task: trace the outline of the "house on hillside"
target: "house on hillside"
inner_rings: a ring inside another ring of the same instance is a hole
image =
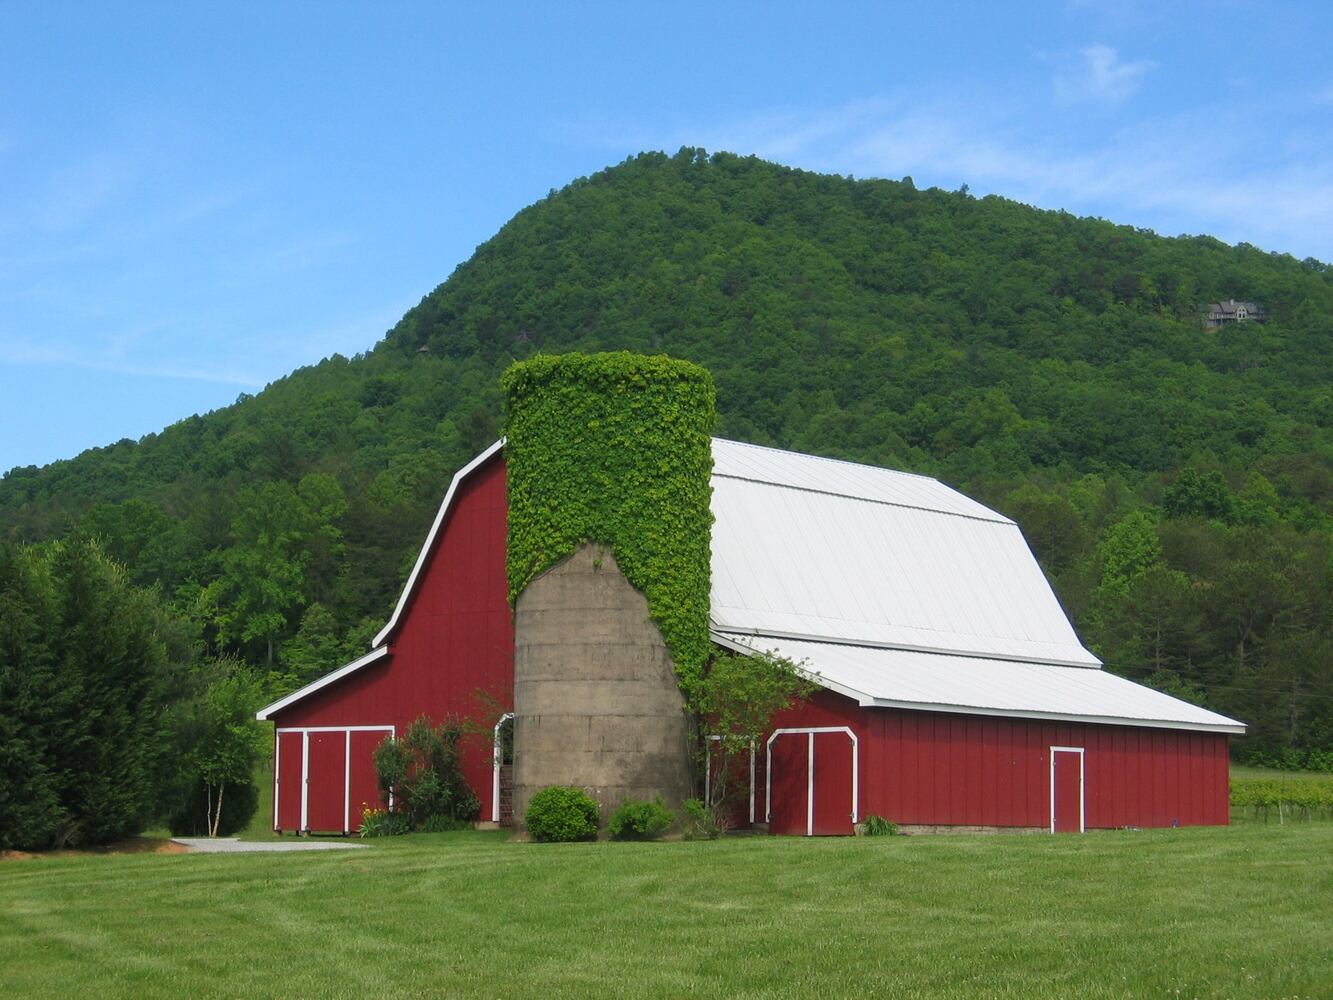
[[[1267,316],[1265,307],[1257,303],[1231,299],[1226,302],[1210,303],[1206,308],[1204,322],[1205,328],[1214,329],[1230,324],[1249,322],[1264,322]]]
[[[748,775],[747,821],[774,834],[847,834],[872,813],[905,825],[1059,830],[1227,823],[1228,819],[1228,740],[1243,724],[1111,674],[1082,646],[1015,522],[931,478],[723,440],[712,440],[711,638],[717,647],[743,654],[771,651],[801,664],[820,687],[809,700],[785,712],[756,744]],[[281,831],[352,832],[364,806],[378,803],[371,755],[376,744],[420,716],[468,715],[496,736],[514,725],[515,768],[524,754],[564,756],[607,810],[617,789],[659,779],[597,774],[599,753],[540,739],[541,714],[548,709],[576,717],[596,748],[618,742],[671,763],[688,750],[634,716],[672,712],[670,660],[656,653],[657,629],[614,561],[585,547],[538,578],[540,606],[511,610],[506,577],[506,445],[501,440],[455,475],[391,617],[367,654],[258,712],[275,724],[274,826]],[[502,823],[523,810],[509,799],[509,762],[484,745],[463,753],[463,773],[482,803],[482,818]],[[588,673],[553,686],[536,685],[544,647],[535,622],[574,631]]]

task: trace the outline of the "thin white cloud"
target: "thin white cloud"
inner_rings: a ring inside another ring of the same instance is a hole
[[[1151,228],[1166,235],[1206,232],[1229,242],[1249,242],[1294,255],[1333,260],[1333,156],[1303,154],[1254,162],[1248,157],[1199,157],[1196,138],[1206,132],[1211,110],[1107,132],[1093,143],[1075,147],[1058,137],[1038,135],[1021,127],[1021,117],[986,108],[885,101],[803,112],[784,111],[690,130],[642,130],[606,140],[623,148],[671,148],[687,144],[757,155],[804,168],[861,176],[898,177],[911,174],[920,186],[954,187],[966,182],[975,194],[993,193],[1041,207],[1107,217],[1119,223]]]
[[[1125,62],[1114,47],[1098,43],[1083,48],[1074,56],[1060,59],[1053,79],[1056,97],[1064,103],[1094,102],[1110,105],[1120,104],[1138,92],[1142,86],[1144,78],[1156,65],[1148,60]]]
[[[144,364],[100,353],[74,350],[70,348],[7,342],[0,346],[0,363],[14,366],[33,365],[76,368],[145,377],[196,381],[237,386],[252,389],[262,386],[265,382],[250,375],[238,372],[165,362],[160,364]]]
[[[100,153],[59,171],[52,180],[48,190],[41,195],[33,208],[34,223],[42,229],[61,232],[83,226],[95,214],[124,195],[134,179],[134,169],[125,157],[108,153]]]

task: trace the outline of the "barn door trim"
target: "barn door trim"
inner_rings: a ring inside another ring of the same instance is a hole
[[[502,759],[500,736],[500,731],[505,722],[514,719],[514,712],[508,712],[501,715],[494,728],[493,747],[492,802],[492,809],[491,822],[500,823],[500,794]]]
[[[301,796],[300,826],[302,831],[308,831],[308,795],[309,773],[309,732],[305,730],[302,734],[302,773]]]
[[[281,741],[275,728],[274,739],[273,797],[272,820],[274,832],[280,832],[279,821],[279,787],[281,768]]]
[[[766,767],[765,822],[771,822],[772,776],[772,745],[779,736],[807,734],[807,836],[813,836],[814,784],[814,738],[816,734],[833,733],[843,733],[851,739],[852,747],[851,818],[853,826],[858,822],[859,782],[859,740],[854,731],[846,726],[827,727],[803,727],[781,728],[774,730],[766,742]]]
[[[350,833],[350,787],[351,733],[356,732],[386,732],[391,736],[396,736],[396,725],[356,725],[346,726],[281,727],[275,729],[274,790],[274,830],[278,829],[281,734],[299,732],[302,736],[301,798],[299,832],[308,832],[309,742],[311,733],[345,733],[344,758],[344,834]],[[392,793],[390,793],[390,808],[392,808]]]
[[[1085,808],[1086,802],[1085,779],[1085,747],[1051,746],[1049,756],[1050,818],[1050,832],[1055,833],[1056,818],[1055,805],[1055,759],[1057,753],[1074,753],[1078,755],[1079,765],[1079,833],[1085,832]]]

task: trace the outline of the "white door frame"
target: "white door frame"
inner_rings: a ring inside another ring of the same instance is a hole
[[[749,821],[752,826],[755,821],[756,796],[755,791],[756,751],[755,741],[751,739],[749,746],[749,785],[748,808]],[[723,735],[710,735],[706,738],[705,781],[705,792],[704,801],[706,805],[711,799],[711,743],[723,741]]]
[[[493,749],[492,802],[492,822],[500,823],[500,788],[502,760],[500,742],[500,729],[506,721],[514,719],[514,712],[508,712],[501,715],[494,728]]]
[[[396,725],[365,725],[351,726],[280,727],[275,730],[274,783],[274,806],[273,821],[275,830],[280,829],[278,825],[280,758],[280,735],[286,733],[302,733],[302,760],[300,826],[297,832],[308,832],[309,737],[311,733],[334,733],[341,732],[345,734],[344,755],[344,834],[350,833],[350,775],[351,733],[356,732],[386,732],[391,736],[396,736]]]
[[[765,803],[766,807],[765,822],[771,822],[772,745],[779,736],[786,735],[808,734],[807,761],[807,836],[813,836],[814,786],[814,738],[816,734],[831,733],[844,733],[851,739],[852,748],[851,819],[853,826],[858,820],[859,782],[859,740],[854,731],[846,726],[827,727],[803,727],[781,728],[774,730],[766,742],[766,788]]]
[[[1055,757],[1057,753],[1077,753],[1079,761],[1079,833],[1085,832],[1085,806],[1086,802],[1085,779],[1085,748],[1081,747],[1055,746],[1050,746],[1049,752],[1050,820],[1050,832],[1055,833]]]

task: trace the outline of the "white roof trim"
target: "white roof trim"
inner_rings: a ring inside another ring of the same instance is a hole
[[[387,656],[390,651],[388,646],[380,646],[359,658],[305,686],[256,712],[255,718],[261,721],[269,720],[276,713],[315,692]]]
[[[387,624],[374,638],[372,647],[380,647],[393,632],[413,593],[419,576],[433,547],[438,533],[452,504],[456,491],[464,479],[503,448],[506,439],[501,438],[466,465],[457,471],[451,482],[405,586]]]
[[[989,709],[970,706],[900,702],[884,699],[875,699],[865,704],[874,707],[898,708],[907,710],[932,711],[993,717],[1025,718],[1041,720],[1076,722],[1092,724],[1132,726],[1136,727],[1215,732],[1245,735],[1246,727],[1242,724],[1216,724],[1109,716],[1099,716],[1043,712],[1035,710],[1019,710]]]

